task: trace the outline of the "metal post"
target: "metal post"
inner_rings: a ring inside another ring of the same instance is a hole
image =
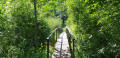
[[[68,35],[70,36],[69,38],[70,48],[70,52],[71,50],[71,34]]]
[[[58,30],[58,38],[59,36],[59,28]]]
[[[68,38],[67,27],[66,30],[67,38]]]
[[[53,34],[53,40],[55,40],[55,31]],[[53,41],[53,46],[54,48],[55,41]]]
[[[49,58],[49,39],[47,39],[47,58]]]
[[[56,42],[57,40],[57,29],[56,31]]]
[[[55,35],[55,31],[53,34],[53,40],[55,38],[54,35]]]
[[[75,58],[74,53],[74,40],[76,39],[73,39],[73,58]]]

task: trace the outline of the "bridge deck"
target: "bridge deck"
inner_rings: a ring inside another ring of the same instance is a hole
[[[68,42],[67,35],[64,31],[63,34],[62,32],[57,40],[56,44],[55,49],[52,55],[52,58],[71,58],[71,56]]]

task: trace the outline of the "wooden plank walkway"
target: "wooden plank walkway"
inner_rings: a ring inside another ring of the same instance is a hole
[[[68,42],[67,35],[65,32],[62,32],[57,40],[56,44],[55,49],[52,55],[52,58],[71,58],[71,56]]]

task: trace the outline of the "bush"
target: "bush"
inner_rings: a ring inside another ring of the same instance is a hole
[[[35,25],[34,12],[34,8],[33,1],[27,0],[17,0],[13,1],[12,0],[8,1],[4,1],[6,2],[3,4],[2,5],[4,5],[4,7],[3,6],[1,10],[1,4],[0,5],[0,28],[1,26],[0,31],[0,57],[17,58],[39,58],[41,57],[46,58],[46,53],[47,55],[45,47],[46,43],[46,39],[50,34],[56,27],[61,27],[62,23],[61,24],[61,19],[58,18],[53,15],[51,15],[51,16],[47,14],[47,11],[45,15],[46,16],[41,16],[41,14],[37,14],[38,18],[37,23],[37,39],[35,39]],[[37,10],[38,12],[36,13],[42,13],[38,10],[41,9],[38,5],[37,3]],[[43,13],[45,12],[41,12]],[[1,1],[0,2],[1,3]]]
[[[116,1],[111,0],[107,1],[109,0],[103,0],[105,1],[101,0],[99,1],[95,0],[87,1],[89,0],[83,1],[85,0],[80,0],[75,1],[68,1],[66,2],[67,6],[67,10],[69,15],[68,17],[69,17],[67,21],[67,25],[70,25],[71,28],[72,25],[70,24],[74,24],[76,26],[74,32],[73,30],[75,37],[76,35],[76,43],[75,41],[76,47],[76,57],[81,58],[86,58],[84,57],[88,58],[86,57],[94,58],[98,57],[103,58],[101,57],[106,58],[113,58],[117,57],[119,58],[120,56],[119,57],[119,52],[120,52],[118,47],[120,47],[119,42],[118,42],[120,37],[118,35],[120,34],[119,31],[120,31],[119,28],[120,24],[118,14],[119,16],[119,10],[118,5],[119,7],[119,1],[115,0]],[[73,29],[72,27],[71,29]]]

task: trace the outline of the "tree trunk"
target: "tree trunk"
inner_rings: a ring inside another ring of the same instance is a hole
[[[36,7],[36,0],[34,0],[34,8],[35,20],[35,44],[37,47],[37,18]]]

